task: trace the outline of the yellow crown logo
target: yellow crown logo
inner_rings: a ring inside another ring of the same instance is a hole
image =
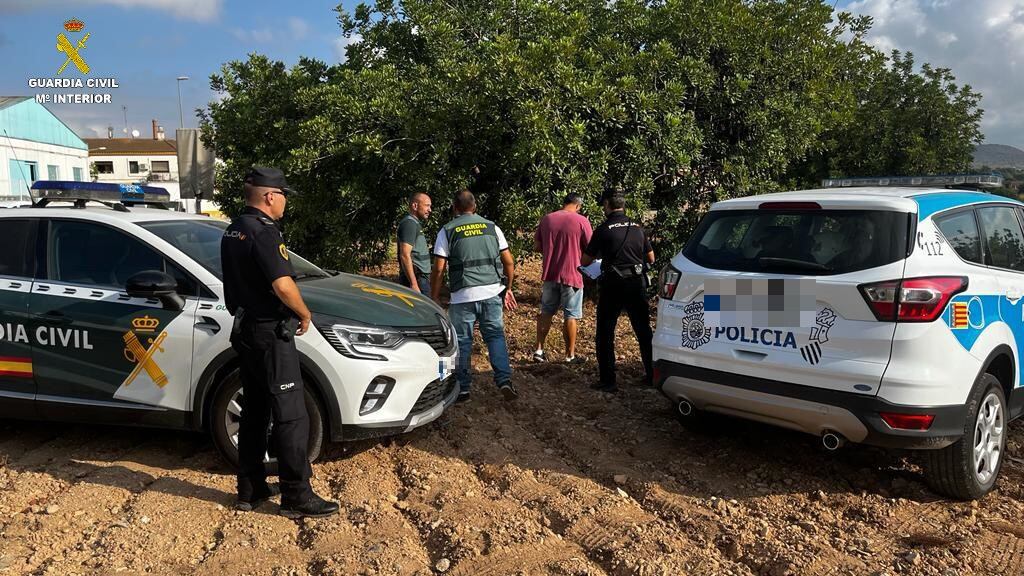
[[[78,32],[85,28],[85,23],[75,17],[64,22],[64,28],[69,32]]]
[[[153,332],[159,326],[160,320],[147,316],[140,317],[133,319],[131,323],[134,329],[139,332]]]

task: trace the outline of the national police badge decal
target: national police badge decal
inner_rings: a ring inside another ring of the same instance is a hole
[[[684,307],[684,311],[685,315],[682,320],[683,325],[682,338],[682,346],[694,350],[709,342],[711,338],[711,329],[705,326],[704,321],[704,306],[703,302],[692,302]]]

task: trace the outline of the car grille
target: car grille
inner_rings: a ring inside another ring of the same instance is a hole
[[[427,385],[414,405],[411,410],[411,414],[417,414],[433,407],[442,401],[453,389],[456,385],[456,379],[452,376],[443,381],[435,380]]]
[[[451,343],[445,325],[444,324],[434,327],[413,328],[402,330],[402,333],[407,340],[417,340],[425,342],[433,348],[439,355],[443,355],[451,350]]]

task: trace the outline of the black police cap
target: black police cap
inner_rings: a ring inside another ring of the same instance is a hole
[[[280,169],[272,167],[253,166],[245,177],[244,181],[255,186],[274,188],[280,189],[286,196],[297,194],[297,191],[289,187],[283,173]]]

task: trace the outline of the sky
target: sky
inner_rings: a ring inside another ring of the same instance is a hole
[[[0,96],[31,95],[44,91],[28,87],[28,78],[53,78],[66,55],[57,52],[55,39],[68,18],[82,19],[86,26],[80,34],[66,34],[74,44],[87,32],[91,34],[81,55],[92,69],[87,77],[71,66],[59,77],[116,78],[120,87],[111,91],[112,104],[50,104],[52,110],[83,137],[105,136],[109,125],[119,137],[126,126],[122,106],[126,107],[128,129],[138,129],[144,138],[151,135],[150,119],[157,119],[171,137],[179,122],[176,76],[189,76],[191,80],[180,82],[184,126],[196,127],[195,110],[216,97],[209,87],[209,78],[225,62],[259,52],[293,65],[301,54],[334,63],[343,59],[345,41],[341,36],[333,8],[339,0],[293,0],[289,2],[260,0],[0,0]],[[875,24],[867,39],[885,52],[894,48],[915,53],[916,61],[951,68],[959,82],[969,84],[983,95],[981,106],[985,111],[982,128],[988,143],[1009,144],[1024,148],[1024,106],[1017,104],[1024,91],[1024,75],[1017,72],[1018,61],[1024,66],[1024,0],[837,0],[837,9],[873,16]],[[350,8],[356,0],[344,0]]]

